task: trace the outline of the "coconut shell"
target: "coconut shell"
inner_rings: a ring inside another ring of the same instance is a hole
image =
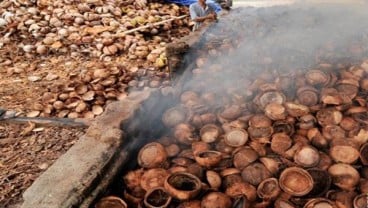
[[[95,93],[94,91],[89,91],[87,92],[82,95],[82,99],[85,101],[92,101],[94,99]]]
[[[172,199],[172,198],[166,191],[163,187],[159,187],[151,189],[145,194],[144,200],[144,203],[147,208],[166,207],[168,207]]]
[[[161,167],[162,163],[164,163],[165,162],[167,158],[167,154],[165,149],[161,144],[156,142],[146,144],[139,152],[138,157],[138,163],[141,167],[146,168],[156,168]]]
[[[160,168],[154,168],[146,171],[143,174],[140,181],[140,186],[146,191],[148,191],[154,188],[163,187],[165,178],[168,174],[168,171],[164,169]]]
[[[367,197],[367,193],[362,193],[364,194],[361,194],[355,197],[353,202],[354,208],[366,208],[368,206]]]
[[[220,176],[217,172],[209,170],[207,171],[206,172],[206,179],[211,188],[217,189],[220,188],[221,184],[222,184],[222,180]]]
[[[341,112],[333,109],[323,109],[319,111],[318,111],[316,115],[317,120],[319,124],[323,126],[330,125],[338,125],[342,120],[343,116]]]
[[[286,98],[284,94],[278,91],[266,91],[268,92],[263,92],[259,97],[259,102],[260,106],[264,109],[268,104],[273,103],[281,104],[285,102],[286,100]]]
[[[222,157],[222,153],[217,151],[203,151],[196,153],[194,156],[196,162],[200,165],[208,168],[211,167],[215,166],[221,161]]]
[[[358,150],[352,142],[345,139],[334,139],[331,143],[330,145],[329,154],[332,159],[336,162],[340,162],[348,164],[352,164],[356,162],[359,158],[360,154]]]
[[[260,183],[257,189],[257,193],[258,197],[262,199],[267,201],[270,200],[275,200],[281,192],[281,190],[279,187],[278,180],[275,178],[268,178]]]
[[[92,111],[94,115],[101,115],[102,114],[104,110],[102,106],[98,105],[93,105],[92,107]]]
[[[287,102],[283,105],[285,105],[287,112],[290,116],[296,117],[300,117],[309,114],[310,110],[308,106],[291,102]]]
[[[360,159],[362,163],[362,164],[367,165],[368,165],[368,145],[367,143],[363,145],[360,149]]]
[[[276,208],[296,208],[298,207],[291,202],[286,199],[283,199],[279,198],[279,199],[275,201],[274,206]]]
[[[314,181],[313,180],[312,176],[305,170],[301,168],[295,167],[289,167],[291,168],[286,168],[281,174],[279,180],[280,188],[285,192],[293,196],[303,196],[308,194],[313,188]]]
[[[198,195],[201,190],[201,182],[199,178],[191,174],[183,172],[176,172],[178,173],[173,173],[169,175],[165,178],[164,187],[169,194],[174,198],[181,200],[188,200],[194,198]]]
[[[250,184],[248,183],[240,182],[242,183],[235,183],[226,188],[225,193],[227,195],[231,197],[232,198],[237,198],[242,196],[246,196],[249,201],[255,201],[256,197],[257,197],[256,193],[256,188]]]
[[[257,186],[264,180],[268,178],[272,177],[272,175],[265,166],[261,163],[256,162],[256,163],[251,164],[243,169],[241,174],[244,181],[249,183],[255,186]]]
[[[317,70],[310,70],[305,73],[305,77],[308,83],[312,85],[327,85],[331,78],[327,73],[321,70],[315,69]]]
[[[125,201],[117,197],[113,196],[107,196],[109,197],[105,197],[99,200],[95,206],[97,208],[128,208],[128,206]]]
[[[201,201],[199,200],[194,200],[192,201],[186,201],[181,203],[177,208],[201,208]]]
[[[271,146],[271,150],[276,153],[281,155],[285,153],[290,147],[291,149],[292,144],[292,140],[291,139],[287,134],[283,133],[276,133],[272,135]]]
[[[224,137],[224,140],[226,144],[232,147],[239,147],[244,145],[248,140],[248,133],[243,129],[232,129],[227,132]]]
[[[333,165],[329,167],[328,171],[332,178],[333,184],[334,184],[340,188],[347,191],[355,189],[355,187],[359,182],[360,177],[359,173],[355,168],[350,165],[341,163],[339,163]]]
[[[318,150],[312,147],[312,146],[307,145],[305,146],[304,146],[297,151],[294,156],[294,161],[299,165],[303,167],[314,167],[318,165],[320,161],[320,156]]]
[[[231,105],[233,106],[230,106],[226,108],[221,112],[220,116],[224,118],[229,120],[233,120],[240,116],[241,112],[242,112],[240,106],[236,105]]]
[[[272,175],[273,175],[277,174],[280,169],[281,165],[281,161],[277,158],[267,157],[262,157],[259,159],[260,161]]]
[[[325,198],[314,198],[316,199],[311,199],[305,204],[303,208],[316,208],[320,207],[327,208],[338,208],[338,206],[332,201]]]
[[[293,123],[286,121],[276,121],[273,123],[273,127],[274,133],[284,133],[288,135],[289,136],[293,135],[295,132],[295,128]]]
[[[250,148],[249,148],[246,147],[239,150],[235,153],[233,157],[233,161],[234,167],[235,167],[240,170],[244,169],[246,167],[257,160],[259,156],[258,156],[257,152]]]
[[[249,137],[252,139],[262,139],[262,138],[267,140],[266,142],[268,142],[268,139],[272,134],[273,132],[273,127],[271,126],[267,127],[263,127],[257,128],[253,127],[249,127],[248,130]]]
[[[181,124],[176,125],[174,129],[174,136],[179,143],[185,144],[189,145],[196,141],[198,141],[198,139],[193,137],[193,133],[194,129],[193,127],[189,125],[184,123],[179,123]]]
[[[186,119],[186,112],[183,108],[173,107],[175,108],[171,108],[164,112],[162,119],[164,124],[168,127],[172,127],[177,125],[180,123],[184,122]]]
[[[265,108],[265,115],[271,119],[272,120],[282,120],[286,118],[286,113],[287,115],[286,109],[283,105],[276,103],[269,103]]]
[[[232,203],[231,198],[226,195],[220,192],[212,192],[204,196],[201,202],[201,208],[231,208]]]
[[[41,112],[39,111],[30,111],[32,112],[28,112],[26,115],[26,117],[35,118],[33,117],[38,117],[39,116]]]
[[[264,115],[260,114],[252,116],[249,120],[249,127],[259,128],[263,128],[272,126],[272,122],[269,118]]]
[[[200,130],[200,133],[201,139],[203,142],[210,143],[215,142],[218,138],[221,132],[220,128],[213,124],[206,124],[208,125],[204,125]]]
[[[311,106],[315,105],[318,103],[319,99],[318,90],[313,87],[309,86],[303,86],[297,90],[297,96],[298,100],[302,105]]]

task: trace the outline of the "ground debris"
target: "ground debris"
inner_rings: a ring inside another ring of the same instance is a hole
[[[35,179],[51,165],[54,161],[71,147],[84,132],[84,130],[80,128],[76,129],[55,127],[43,127],[43,131],[33,131],[40,128],[35,125],[36,124],[30,123],[25,125],[5,124],[0,124],[0,207],[14,207],[15,204],[21,203],[22,193],[32,184]]]

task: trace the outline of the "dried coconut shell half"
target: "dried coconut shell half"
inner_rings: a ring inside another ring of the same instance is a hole
[[[306,72],[305,77],[308,83],[312,85],[327,85],[329,82],[331,78],[328,73],[325,72],[321,70],[317,70],[317,69],[315,70],[310,70]]]
[[[138,163],[141,167],[146,168],[156,168],[161,167],[164,162],[166,161],[167,157],[167,153],[164,147],[164,146],[159,143],[155,142],[154,142],[146,144],[139,152],[138,157]]]
[[[259,103],[262,108],[265,108],[268,104],[273,103],[281,104],[285,102],[286,100],[286,98],[284,94],[278,91],[268,91],[259,96]]]
[[[103,112],[104,111],[102,106],[98,105],[93,105],[92,107],[92,111],[94,115],[101,115]]]
[[[124,201],[118,197],[113,196],[109,196],[101,199],[99,201],[95,206],[97,208],[128,208],[128,206],[125,201]]]
[[[331,109],[324,108],[326,109],[322,109],[317,112],[316,117],[319,124],[323,126],[330,125],[338,125],[341,121],[343,117],[342,113],[339,111],[331,108]]]
[[[328,171],[332,178],[332,180],[333,184],[342,189],[348,191],[353,190],[358,183],[359,183],[360,177],[359,173],[355,168],[350,165],[341,163],[337,163],[329,167]]]
[[[297,117],[303,116],[309,114],[310,110],[308,106],[291,102],[286,102],[285,105],[287,112],[290,116]]]
[[[315,199],[310,199],[304,206],[303,208],[338,208],[338,206],[332,201],[328,199],[324,198],[313,198]]]
[[[95,96],[95,92],[93,91],[90,91],[86,92],[84,95],[83,93],[82,99],[85,101],[92,101],[93,100]]]
[[[305,170],[301,168],[295,167],[289,167],[291,168],[286,168],[281,174],[279,180],[280,188],[285,192],[293,196],[303,196],[308,194],[313,188],[314,181],[313,180],[312,176]]]
[[[40,111],[32,111],[28,113],[27,112],[26,117],[28,117],[33,118],[39,116],[40,115]]]
[[[313,87],[309,86],[303,86],[297,90],[297,97],[299,102],[304,105],[308,106],[312,106],[317,104],[319,100],[318,90]]]
[[[200,129],[200,133],[201,139],[203,142],[210,143],[215,142],[218,138],[221,132],[221,129],[217,126],[213,124],[207,124]]]
[[[224,139],[225,143],[230,146],[233,147],[239,147],[245,145],[248,140],[248,133],[243,129],[232,129],[225,134]]]
[[[174,107],[165,111],[162,118],[163,123],[168,127],[172,127],[177,125],[185,121],[186,119],[186,114],[187,114],[186,110],[180,107]]]
[[[140,181],[140,186],[146,191],[148,191],[154,188],[163,187],[165,178],[168,174],[168,171],[164,169],[160,168],[154,168],[146,171],[143,174]]]
[[[281,120],[285,119],[287,114],[286,109],[283,105],[276,103],[269,103],[265,108],[265,115],[271,119],[274,120]]]

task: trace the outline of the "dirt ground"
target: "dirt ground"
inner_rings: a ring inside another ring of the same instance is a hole
[[[84,129],[52,127],[38,127],[31,123],[22,125],[18,124],[0,124],[0,207],[16,207],[17,204],[21,203],[21,196],[25,189],[29,187],[35,179],[45,171],[53,162],[70,148],[84,132]]]

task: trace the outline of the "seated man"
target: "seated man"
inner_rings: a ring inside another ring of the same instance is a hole
[[[194,31],[198,29],[201,23],[207,20],[216,20],[217,16],[216,12],[217,12],[222,9],[213,2],[209,2],[211,1],[206,2],[206,0],[197,0],[199,1],[190,5],[189,10],[191,18],[195,23],[193,30]]]

